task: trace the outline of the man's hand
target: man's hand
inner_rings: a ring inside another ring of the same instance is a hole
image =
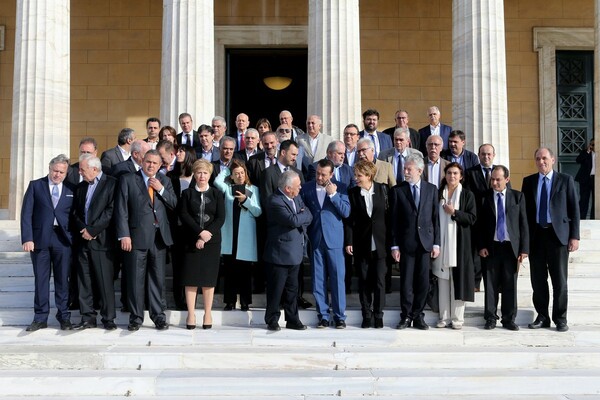
[[[207,242],[212,238],[212,234],[208,231],[206,230],[204,230],[200,232],[199,237],[201,239],[205,242]]]
[[[399,250],[397,249],[393,249],[391,253],[392,257],[395,262],[399,262],[400,260],[400,255],[401,255]]]
[[[488,256],[489,254],[488,250],[486,249],[488,248],[484,248],[479,251],[479,256],[484,258]]]
[[[86,228],[85,228],[80,231],[81,235],[82,233],[82,238],[89,241],[95,238],[89,234],[89,233]]]
[[[569,239],[568,246],[568,251],[570,252],[574,252],[578,250],[579,246],[579,240],[575,239]]]
[[[132,245],[131,238],[129,237],[123,237],[121,240],[121,248],[123,251],[130,252],[132,249]]]
[[[22,246],[24,251],[29,252],[33,252],[34,250],[34,243],[33,241],[24,242]]]
[[[156,192],[160,192],[163,188],[163,186],[160,181],[156,178],[149,178],[148,181],[148,185],[153,188]]]
[[[345,248],[346,253],[350,255],[353,255],[353,246],[351,245],[347,246]]]
[[[431,252],[431,258],[434,259],[438,257],[440,253],[440,249],[438,247],[434,247],[432,251]]]
[[[337,186],[333,183],[330,181],[326,184],[325,188],[326,192],[328,195],[332,195],[336,193],[337,189]]]

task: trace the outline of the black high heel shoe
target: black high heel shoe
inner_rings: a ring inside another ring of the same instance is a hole
[[[212,324],[204,324],[203,323],[202,328],[206,330],[206,329],[210,329],[212,328]]]
[[[194,324],[195,325],[190,325],[186,324],[186,328],[187,330],[191,330],[196,329],[196,325]]]

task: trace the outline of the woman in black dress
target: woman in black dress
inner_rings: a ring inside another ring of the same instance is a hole
[[[196,325],[195,309],[197,290],[201,286],[205,313],[203,317],[203,329],[210,329],[212,325],[212,317],[211,313],[215,287],[217,282],[220,261],[221,239],[221,228],[225,219],[225,211],[223,194],[208,184],[214,166],[208,160],[200,159],[193,164],[193,174],[195,183],[182,193],[180,213],[180,218],[186,233],[182,278],[182,282],[185,287],[185,293],[188,312],[186,323],[187,329],[194,329]]]

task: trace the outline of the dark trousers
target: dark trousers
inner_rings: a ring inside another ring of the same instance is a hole
[[[154,244],[150,249],[134,249],[130,252],[125,252],[124,259],[125,271],[127,275],[127,289],[128,305],[130,313],[130,323],[134,323],[141,324],[144,319],[144,310],[145,298],[147,295],[148,301],[148,308],[151,320],[155,323],[162,321],[166,318],[164,313],[165,303],[163,296],[165,277],[166,246],[158,230],[157,229]]]
[[[56,317],[58,321],[67,321],[71,318],[68,310],[69,288],[69,277],[71,266],[71,246],[59,231],[55,229],[52,231],[51,246],[45,249],[37,249],[31,252],[31,257],[33,266],[35,290],[34,301],[34,322],[47,322],[50,308],[50,276],[52,271],[54,279],[55,303],[57,310]]]
[[[568,250],[567,246],[560,243],[551,225],[545,229],[537,226],[533,228],[535,232],[532,238],[529,255],[531,272],[531,280],[533,291],[533,303],[538,314],[538,318],[549,321],[549,297],[548,274],[552,280],[553,292],[552,320],[556,323],[567,323],[568,287],[567,283],[568,273]]]
[[[400,259],[401,285],[401,318],[413,320],[424,317],[423,312],[429,290],[429,273],[431,261],[430,256],[430,252],[421,248],[413,253],[402,252]]]
[[[240,294],[240,303],[243,305],[248,305],[252,303],[252,294],[251,273],[252,263],[247,261],[238,260],[231,255],[223,255],[224,267],[224,302],[227,304],[235,304],[237,299],[237,295]]]
[[[293,324],[300,324],[297,301],[298,293],[298,270],[301,265],[284,265],[265,263],[267,283],[267,305],[265,315],[265,322],[268,324],[278,322],[281,314],[280,309],[280,300],[283,301],[284,314],[287,322]]]
[[[580,198],[579,202],[580,212],[580,219],[587,219],[587,214],[590,202],[590,198],[591,196],[592,205],[590,215],[590,219],[595,219],[595,185],[594,176],[591,176],[590,179],[580,183]]]
[[[356,263],[359,274],[359,296],[363,318],[370,318],[373,316],[376,318],[383,318],[383,310],[385,306],[386,286],[385,280],[387,271],[386,258],[377,256],[377,252],[370,252],[366,257],[356,257]]]
[[[487,320],[498,320],[497,308],[499,297],[499,291],[502,287],[501,309],[502,315],[502,322],[514,322],[517,312],[517,259],[514,254],[510,242],[506,242],[500,243],[495,241],[489,251],[488,257],[482,259],[485,271],[485,289],[484,318]]]
[[[345,277],[345,290],[346,294],[351,294],[352,279],[354,271],[353,265],[354,261],[354,256],[347,254],[344,250]]]
[[[82,317],[82,321],[89,322],[96,322],[96,312],[94,308],[94,286],[99,297],[98,300],[102,322],[113,321],[116,316],[115,305],[115,297],[113,277],[114,273],[113,262],[113,258],[114,250],[95,250],[89,249],[88,243],[84,242],[77,248],[77,269],[80,312]]]

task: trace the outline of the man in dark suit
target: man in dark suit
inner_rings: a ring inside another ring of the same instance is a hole
[[[198,159],[202,158],[206,160],[211,162],[218,161],[220,157],[219,147],[213,145],[213,140],[214,136],[212,128],[206,125],[202,125],[198,134],[199,140],[199,147],[195,148],[197,157]]]
[[[120,179],[115,201],[115,217],[117,233],[124,254],[124,264],[127,271],[127,281],[128,303],[130,314],[128,330],[137,331],[143,322],[145,298],[147,295],[150,316],[158,330],[168,329],[164,308],[165,302],[163,295],[164,291],[166,248],[173,243],[166,209],[175,210],[177,200],[169,178],[157,173],[162,163],[161,157],[156,150],[149,150],[144,157],[142,169],[135,173],[123,175]]]
[[[115,147],[104,151],[101,156],[103,171],[107,172],[110,171],[113,166],[129,158],[131,145],[136,138],[134,130],[130,128],[123,128],[118,135],[118,145]]]
[[[303,259],[305,234],[307,227],[312,221],[312,214],[305,206],[299,194],[301,187],[300,175],[291,169],[282,173],[278,179],[278,188],[266,201],[268,211],[267,216],[268,221],[267,240],[263,257],[266,264],[267,288],[267,305],[265,313],[265,321],[269,330],[274,331],[281,330],[278,322],[281,313],[279,306],[282,299],[286,322],[286,329],[303,330],[307,327],[299,320],[297,300],[299,270]]]
[[[409,133],[407,128],[398,128],[392,135],[394,147],[381,152],[378,157],[379,160],[385,161],[391,164],[396,174],[396,183],[401,183],[404,179],[403,173],[404,167],[404,160],[410,156],[416,154],[423,157],[422,153],[416,149],[410,148],[410,142]]]
[[[533,302],[538,315],[528,328],[535,329],[550,326],[550,316],[548,311],[549,301],[548,273],[552,281],[553,293],[552,319],[556,325],[557,331],[564,332],[568,330],[567,319],[568,289],[567,285],[568,267],[568,253],[578,250],[580,235],[579,228],[580,220],[578,200],[573,179],[571,176],[554,171],[555,156],[550,149],[541,147],[534,153],[538,173],[525,177],[523,181],[522,191],[525,196],[530,237],[530,253],[531,279],[533,291]]]
[[[389,135],[393,142],[394,139],[394,132],[399,128],[404,128],[408,129],[408,135],[407,137],[410,141],[408,145],[412,148],[418,149],[420,144],[420,139],[418,131],[414,129],[409,127],[409,116],[407,110],[398,110],[395,114],[395,118],[396,126],[388,128],[383,131],[383,132]]]
[[[464,171],[465,171],[474,166],[479,164],[479,160],[476,154],[464,148],[465,146],[466,137],[463,131],[457,130],[451,132],[448,138],[448,144],[449,148],[441,153],[442,157],[448,161],[459,163]]]
[[[436,135],[432,135],[427,138],[426,143],[427,152],[422,154],[428,155],[425,160],[425,169],[423,175],[423,179],[439,188],[442,180],[445,174],[444,169],[449,163],[448,161],[441,158],[440,155],[443,144],[442,138]]]
[[[65,181],[70,161],[66,155],[62,154],[52,159],[49,164],[49,174],[45,177],[31,181],[24,196],[21,211],[21,237],[23,250],[30,253],[33,265],[35,290],[34,305],[34,317],[33,321],[26,330],[30,332],[46,328],[50,309],[49,292],[49,282],[52,271],[54,278],[55,303],[57,310],[56,316],[62,330],[71,330],[70,313],[68,307],[69,285],[68,281],[71,263],[71,251],[72,239],[69,227],[69,217],[73,200],[73,187]]]
[[[345,270],[343,246],[344,231],[342,218],[348,218],[350,211],[350,204],[346,193],[348,188],[342,183],[334,184],[333,162],[327,159],[318,161],[316,170],[315,179],[305,184],[301,192],[302,200],[313,216],[312,221],[308,228],[308,235],[311,245],[310,257],[313,271],[313,289],[319,321],[317,328],[324,328],[329,326],[329,307],[332,307],[335,327],[341,329],[346,328],[345,319],[346,298],[345,293]],[[331,288],[331,302],[328,301],[328,288]],[[340,141],[341,150],[343,155],[343,145]]]
[[[80,157],[80,170],[83,181],[77,186],[71,216],[71,222],[76,257],[77,282],[78,286],[81,321],[75,328],[80,329],[95,328],[97,323],[94,305],[94,292],[93,287],[97,288],[97,294],[99,298],[101,320],[105,329],[110,330],[117,329],[114,320],[116,316],[115,307],[115,297],[113,279],[114,270],[113,265],[113,257],[116,238],[112,224],[114,197],[117,179],[102,173],[100,159],[90,154],[85,154]]]
[[[360,138],[369,138],[374,144],[374,157],[377,158],[380,152],[393,147],[390,136],[380,131],[377,131],[379,118],[380,116],[378,111],[373,109],[368,109],[361,115],[363,116],[364,130],[360,132]]]
[[[249,123],[250,123],[248,115],[244,113],[241,113],[237,115],[235,123],[236,125],[236,131],[228,134],[228,136],[234,138],[236,144],[235,151],[244,150],[246,145],[245,140],[245,136],[248,129]]]
[[[439,254],[440,230],[438,215],[438,192],[435,186],[421,179],[424,167],[423,158],[413,155],[406,160],[404,173],[405,181],[392,189],[390,195],[390,208],[392,212],[391,224],[392,236],[391,240],[392,248],[392,257],[396,262],[400,262],[401,280],[401,320],[396,329],[404,329],[412,326],[418,329],[425,330],[429,328],[424,319],[424,309],[429,288],[429,273],[431,265],[431,258],[437,258]]]
[[[595,219],[595,157],[596,157],[594,148],[595,142],[593,138],[586,149],[582,150],[576,160],[580,167],[575,177],[575,181],[579,182],[580,196],[579,203],[581,219],[586,219],[591,196],[592,203],[590,219]]]
[[[195,149],[198,155],[200,148],[200,142],[197,131],[193,130],[193,123],[192,116],[188,113],[183,113],[179,115],[178,120],[182,131],[176,135],[177,144],[186,144],[190,146]]]
[[[220,157],[218,161],[213,161],[213,170],[209,182],[211,186],[215,179],[222,170],[229,168],[235,151],[235,139],[230,136],[226,136],[221,139],[221,141],[219,149],[220,153]]]
[[[147,137],[143,140],[150,145],[151,149],[155,149],[159,141],[159,134],[161,126],[161,121],[155,117],[151,117],[146,120]]]
[[[150,146],[147,142],[138,139],[132,143],[131,148],[131,156],[126,160],[113,166],[108,174],[118,179],[123,175],[129,173],[134,173],[140,170],[142,167],[144,157],[147,151],[151,150]]]
[[[517,310],[517,282],[519,266],[529,253],[529,236],[524,195],[518,191],[511,189],[507,186],[509,179],[509,170],[503,165],[494,166],[491,178],[492,189],[486,190],[482,205],[478,207],[477,236],[479,255],[485,265],[485,298],[484,307],[485,329],[494,329],[498,320],[497,309],[500,287],[502,291],[502,301],[501,306],[503,327],[510,330],[520,330],[515,321]]]
[[[355,186],[354,174],[352,168],[343,163],[345,154],[345,147],[343,142],[336,140],[330,143],[327,148],[327,155],[326,159],[332,162],[334,167],[333,175],[333,181],[341,183],[348,189]],[[309,165],[308,170],[308,177],[307,182],[315,179],[318,162]]]
[[[79,157],[84,154],[90,154],[97,158],[97,143],[95,139],[90,137],[82,138],[79,144]],[[78,185],[82,180],[82,178],[79,172],[79,162],[70,165],[69,168],[66,179],[66,181],[70,183],[74,186]]]
[[[253,156],[261,152],[258,147],[259,141],[259,134],[257,130],[253,128],[249,128],[245,131],[244,138],[245,147],[239,150],[234,153],[234,158],[239,159],[246,162]]]
[[[427,151],[426,142],[428,137],[432,135],[437,135],[441,137],[443,141],[443,148],[444,150],[448,149],[448,139],[449,135],[452,130],[452,127],[441,123],[440,120],[441,114],[439,109],[437,106],[433,106],[428,109],[428,117],[430,124],[420,129],[419,130],[420,143],[418,147],[420,151],[425,155]]]
[[[277,162],[278,144],[277,135],[273,132],[266,132],[261,139],[263,151],[249,158],[247,165],[250,179],[253,184],[260,188],[261,186],[261,176],[264,170]]]

